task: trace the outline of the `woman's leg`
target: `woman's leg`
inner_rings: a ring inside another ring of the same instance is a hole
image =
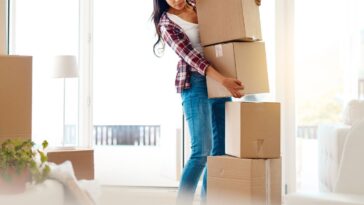
[[[225,155],[225,103],[231,101],[230,97],[226,98],[209,99],[210,110],[211,114],[212,128],[212,150],[211,155],[214,156]]]
[[[225,103],[231,101],[230,97],[226,98],[217,98],[209,99],[209,107],[211,116],[212,128],[212,146],[211,155],[213,156],[224,155],[225,153]],[[206,203],[207,185],[207,170],[206,168],[205,173],[203,179],[203,184],[201,192],[201,199],[202,203]]]
[[[180,182],[177,200],[178,204],[192,204],[196,188],[201,175],[206,165],[207,157],[211,151],[211,124],[210,113],[206,91],[206,89],[203,76],[191,77],[191,83],[193,87],[189,90],[182,93],[182,99],[185,116],[188,124],[191,142],[191,155],[184,168]]]

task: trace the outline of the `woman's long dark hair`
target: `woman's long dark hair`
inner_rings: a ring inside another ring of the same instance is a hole
[[[154,8],[151,18],[153,21],[155,26],[156,32],[156,34],[158,38],[156,42],[153,47],[153,51],[156,56],[159,57],[160,57],[163,52],[164,48],[164,43],[161,38],[161,33],[158,27],[158,24],[163,13],[169,9],[169,5],[167,4],[166,0],[153,0],[154,4]],[[157,46],[161,43],[162,43],[162,47],[161,48],[157,48]]]

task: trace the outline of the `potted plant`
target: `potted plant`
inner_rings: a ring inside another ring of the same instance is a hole
[[[35,143],[30,140],[13,139],[9,139],[1,144],[0,151],[0,194],[14,194],[24,192],[27,182],[36,183],[40,183],[44,181],[47,177],[50,171],[50,167],[46,164],[47,160],[47,156],[44,152],[48,145],[48,141],[43,141],[42,145],[42,149],[35,149],[34,147]]]

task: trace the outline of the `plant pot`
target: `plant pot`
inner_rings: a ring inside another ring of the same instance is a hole
[[[0,175],[0,195],[18,194],[24,192],[26,188],[26,183],[30,181],[30,174],[29,169],[26,169],[18,174],[15,168],[9,168],[6,173],[9,173],[10,179],[6,179]]]

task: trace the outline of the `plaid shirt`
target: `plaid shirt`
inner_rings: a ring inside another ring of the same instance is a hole
[[[188,37],[184,32],[181,27],[168,18],[167,13],[163,13],[159,22],[158,26],[161,32],[161,36],[164,42],[166,42],[176,53],[181,59],[177,65],[177,73],[175,81],[175,85],[177,90],[177,93],[181,93],[183,89],[187,89],[191,87],[190,78],[192,70],[196,71],[202,75],[206,75],[206,68],[210,65],[208,61],[204,58],[200,52],[194,49]],[[189,4],[195,7],[195,0],[187,0]]]

